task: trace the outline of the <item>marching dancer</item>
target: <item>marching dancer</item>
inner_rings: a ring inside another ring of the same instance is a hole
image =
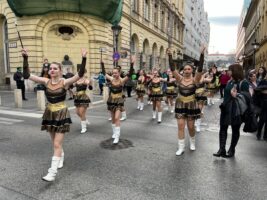
[[[203,116],[203,112],[204,106],[207,101],[207,92],[205,88],[205,83],[208,83],[212,81],[212,79],[211,77],[207,77],[208,73],[208,72],[201,76],[200,82],[197,84],[196,85],[196,93],[195,91],[196,98],[198,105],[199,108],[201,112],[201,117]],[[196,132],[200,132],[201,118],[195,120],[195,124]]]
[[[174,73],[170,72],[169,71],[167,81],[166,94],[165,92],[166,96],[166,104],[167,102],[169,112],[174,113],[174,104],[173,100],[177,97],[177,87],[176,80],[173,76],[173,74]]]
[[[48,170],[48,174],[41,179],[49,182],[54,181],[57,173],[58,169],[63,167],[64,155],[63,149],[62,149],[64,137],[66,132],[69,132],[70,128],[71,120],[67,105],[65,103],[67,88],[81,77],[83,77],[85,71],[86,57],[87,51],[82,49],[82,62],[81,67],[77,75],[73,76],[72,78],[66,79],[61,78],[62,76],[62,71],[61,64],[56,62],[52,62],[49,69],[50,79],[44,77],[40,77],[30,74],[28,63],[28,56],[27,52],[24,48],[22,51],[22,55],[24,59],[23,64],[23,75],[25,79],[29,79],[40,84],[44,84],[46,88],[45,93],[48,103],[44,112],[41,130],[45,130],[49,132],[51,137],[54,153],[52,159],[51,166]]]
[[[178,73],[175,69],[170,50],[168,50],[170,66],[172,72],[178,83],[178,96],[176,100],[175,109],[175,117],[177,118],[178,130],[178,149],[175,155],[179,156],[184,153],[185,145],[185,126],[187,122],[188,131],[189,131],[190,150],[194,151],[196,149],[195,144],[195,135],[194,124],[196,119],[200,118],[200,110],[197,103],[195,96],[196,88],[196,84],[198,84],[201,78],[203,68],[204,56],[204,52],[205,48],[203,48],[202,52],[201,50],[200,60],[195,77],[192,76],[193,70],[193,66],[188,64],[185,65],[183,69],[183,76]]]
[[[93,89],[92,85],[91,80],[86,79],[84,74],[84,76],[79,79],[74,85],[76,88],[76,93],[74,96],[74,104],[76,108],[76,112],[79,117],[80,117],[81,123],[81,133],[85,133],[87,130],[87,125],[89,125],[90,124],[88,120],[86,118],[86,113],[89,106],[89,104],[91,101],[89,97],[86,93],[87,87],[90,91],[91,90]],[[86,69],[85,72],[86,74]]]
[[[216,81],[216,75],[217,69],[215,65],[209,70],[209,74],[207,78],[210,79],[210,78],[213,80],[208,83],[207,83],[206,87],[208,92],[207,103],[207,105],[212,106],[210,105],[214,105],[214,101],[213,98],[217,90]]]
[[[161,85],[161,82],[166,81],[168,81],[167,80],[160,77],[159,74],[158,70],[154,69],[152,73],[152,75],[148,75],[151,77],[151,81],[149,85],[149,97],[153,104],[153,110],[152,119],[156,119],[157,112],[158,114],[158,123],[161,123],[162,119],[162,111],[161,102],[163,99],[163,93]]]
[[[133,62],[131,62],[131,65],[129,73],[126,77],[122,78],[120,76],[120,71],[117,67],[112,70],[112,76],[109,75],[105,73],[105,69],[103,61],[102,63],[101,61],[102,71],[105,76],[107,80],[110,80],[110,93],[107,102],[107,106],[109,111],[110,111],[112,119],[112,127],[113,133],[112,137],[114,140],[113,139],[113,144],[118,144],[120,136],[120,117],[121,113],[124,109],[124,103],[125,99],[123,96],[123,86],[126,81],[130,78],[133,71]]]
[[[145,87],[145,77],[144,72],[145,71],[141,70],[139,71],[139,75],[137,83],[136,91],[138,104],[137,109],[142,111],[144,107],[144,103]]]

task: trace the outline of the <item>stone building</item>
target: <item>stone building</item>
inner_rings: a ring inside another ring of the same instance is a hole
[[[88,49],[88,53],[87,70],[88,76],[98,73],[100,69],[100,60],[101,54],[107,68],[111,69],[113,66],[113,33],[111,29],[112,24],[106,20],[95,15],[83,14],[69,10],[49,12],[41,15],[24,16],[20,17],[16,16],[6,0],[0,0],[0,86],[5,87],[13,86],[12,75],[16,70],[17,67],[22,65],[21,46],[16,29],[15,22],[17,22],[17,27],[20,32],[24,47],[29,51],[29,63],[32,73],[40,74],[43,60],[45,57],[50,61],[62,62],[64,55],[68,55],[73,65],[73,71],[77,72],[77,66],[81,61],[80,49],[84,48]],[[118,61],[124,70],[129,70],[130,54],[135,54],[137,59],[135,66],[136,70],[142,68],[160,67],[166,69],[168,65],[166,58],[166,48],[171,47],[176,55],[178,51],[183,52],[184,13],[184,0],[123,0],[122,17],[120,23],[122,29],[119,39],[119,52],[125,55]],[[37,1],[24,1],[25,6],[29,3],[35,3],[38,8]],[[27,84],[28,89],[32,89],[33,84],[28,81]],[[60,8],[66,6],[60,1],[57,6]],[[105,49],[100,54],[100,48]],[[71,1],[66,0],[66,4]],[[43,5],[45,1],[40,1]],[[9,0],[10,3],[15,0]]]
[[[248,9],[243,25],[245,28],[245,51],[244,66],[246,70],[256,68],[260,66],[266,66],[267,64],[267,27],[266,23],[267,15],[267,1],[265,0],[252,0]]]
[[[188,0],[186,1],[185,2],[185,21],[184,52],[183,59],[186,60],[198,60],[200,55],[201,44],[207,47],[209,46],[210,32],[210,25],[208,21],[208,16],[207,12],[204,11],[204,1],[202,0]],[[207,61],[207,55],[204,60]]]

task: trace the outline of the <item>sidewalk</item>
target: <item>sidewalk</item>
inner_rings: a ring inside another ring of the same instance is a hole
[[[17,109],[15,106],[14,91],[13,90],[7,91],[0,90],[0,94],[1,102],[0,107],[5,108],[13,109]],[[37,93],[31,92],[26,92],[26,94],[25,95],[28,100],[29,101],[22,101],[22,108],[20,109],[25,110],[37,111],[39,110],[37,106]],[[92,104],[102,103],[103,101],[103,96],[93,94],[93,99],[90,100],[94,103]],[[69,107],[73,107],[74,105],[74,104],[73,100],[67,100],[66,101],[66,102]],[[69,98],[68,93],[67,95],[67,99]]]

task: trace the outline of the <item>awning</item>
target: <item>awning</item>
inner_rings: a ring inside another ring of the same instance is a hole
[[[119,23],[121,19],[122,13],[123,0],[7,0],[8,3],[13,12],[19,17],[26,16],[42,15],[51,12],[55,12],[59,11],[68,12],[87,14],[99,17],[109,22],[114,25]]]

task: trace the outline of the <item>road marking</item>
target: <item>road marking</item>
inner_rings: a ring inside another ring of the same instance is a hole
[[[29,113],[16,111],[0,110],[0,114],[3,114],[12,115],[25,117],[36,118],[40,118],[44,115],[43,114],[33,113]]]
[[[0,121],[0,125],[1,124],[11,125],[15,123],[7,122]]]
[[[11,122],[23,122],[24,120],[13,119],[1,117],[0,118],[1,121],[6,121],[10,123]]]

